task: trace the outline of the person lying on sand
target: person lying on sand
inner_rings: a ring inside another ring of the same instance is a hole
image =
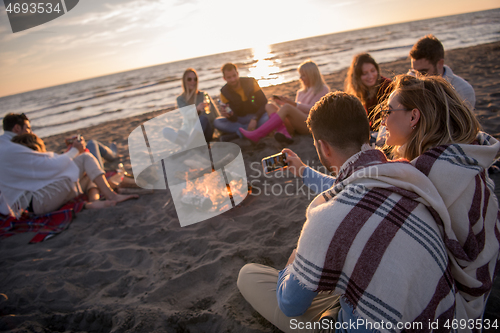
[[[99,201],[100,197],[100,192],[96,184],[92,182],[85,173],[78,181],[78,188],[82,190],[87,196],[89,201],[85,204],[85,208],[90,209],[104,208],[116,205],[116,202],[107,200],[103,201]],[[25,146],[33,150],[38,152],[45,153],[46,149],[43,140],[33,133],[26,133],[19,135],[15,136],[11,141]],[[67,201],[71,199],[65,200]]]
[[[89,152],[94,156],[103,170],[105,169],[104,165],[104,161],[112,162],[116,160],[118,155],[116,143],[112,142],[109,147],[99,141],[95,140],[90,140],[86,142],[86,147]],[[73,141],[79,137],[77,135],[64,139],[69,151],[71,147]]]
[[[46,153],[35,151],[27,147],[10,141],[17,135],[31,133],[30,120],[23,114],[8,114],[3,121],[4,133],[0,138],[0,156],[7,157],[0,160],[0,213],[7,215],[12,214],[17,216],[25,209],[29,209],[38,215],[53,211],[69,200],[77,196],[79,190],[77,186],[86,173],[88,183],[93,182],[100,192],[107,200],[90,205],[89,208],[100,208],[114,205],[119,202],[139,197],[136,195],[121,195],[116,193],[110,188],[102,170],[94,156],[89,153],[85,153],[85,142],[76,140],[72,143],[72,147],[67,153],[60,155],[52,153]],[[94,195],[89,201],[97,201],[99,194],[94,191]],[[87,188],[93,188],[90,184]]]
[[[446,208],[432,182],[423,174],[406,161],[389,162],[382,151],[369,148],[369,124],[364,107],[356,97],[342,92],[328,93],[312,108],[306,122],[313,135],[314,143],[321,162],[329,171],[337,174],[334,186],[313,199],[306,212],[306,219],[296,249],[292,253],[285,268],[281,271],[258,264],[247,264],[240,270],[237,285],[244,298],[264,317],[285,332],[311,332],[320,328],[333,332],[337,326],[345,327],[344,332],[384,332],[401,331],[400,323],[425,326],[439,318],[441,326],[454,315],[455,299],[454,287],[448,267],[448,256],[435,218],[446,218]],[[429,207],[439,214],[431,215]],[[356,323],[353,330],[350,323]]]

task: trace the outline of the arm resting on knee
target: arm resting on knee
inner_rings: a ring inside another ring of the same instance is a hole
[[[279,308],[286,316],[291,317],[302,315],[310,306],[314,298],[316,297],[318,293],[306,289],[302,286],[298,282],[289,271],[290,264],[286,268],[279,272],[277,290],[276,290]]]

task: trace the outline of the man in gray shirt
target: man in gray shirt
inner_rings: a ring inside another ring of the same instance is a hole
[[[440,41],[433,35],[429,34],[420,39],[412,48],[410,52],[411,64],[412,70],[419,72],[422,75],[439,75],[446,79],[455,89],[456,91],[469,106],[474,110],[475,104],[475,93],[473,87],[466,81],[462,78],[454,74],[450,67],[444,65],[444,48]]]

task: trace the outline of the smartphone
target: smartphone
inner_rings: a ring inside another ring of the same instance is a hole
[[[284,169],[288,167],[288,164],[286,160],[288,156],[284,153],[280,153],[266,157],[262,159],[262,165],[263,169],[266,174],[276,171],[280,169]]]

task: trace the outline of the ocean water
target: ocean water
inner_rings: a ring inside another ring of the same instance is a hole
[[[30,118],[33,130],[40,136],[44,137],[102,123],[110,120],[124,118],[174,106],[176,98],[182,91],[181,84],[182,72],[189,67],[195,68],[199,76],[199,89],[207,91],[211,96],[219,95],[219,90],[224,84],[220,71],[221,64],[232,62],[238,65],[241,76],[251,76],[256,78],[262,87],[283,83],[298,79],[296,68],[304,60],[311,59],[318,63],[322,74],[328,74],[348,67],[353,56],[360,52],[369,52],[380,63],[406,58],[413,44],[422,36],[432,33],[442,42],[446,50],[471,46],[500,40],[500,9],[485,11],[396,24],[320,36],[270,45],[261,49],[247,49],[158,65],[8,96],[0,98],[0,118],[9,112],[24,113]]]

